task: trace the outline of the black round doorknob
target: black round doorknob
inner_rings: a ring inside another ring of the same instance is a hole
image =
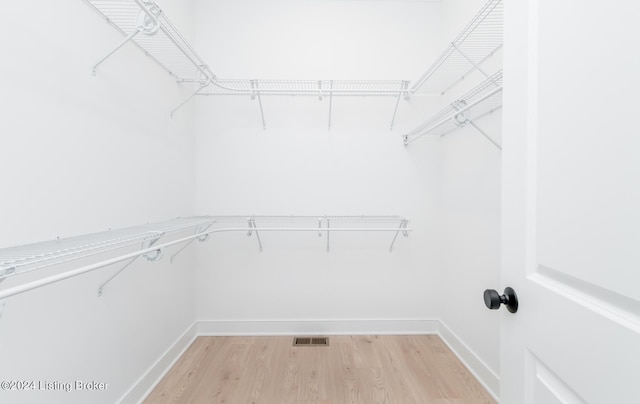
[[[488,289],[484,291],[484,300],[486,307],[490,309],[495,310],[499,309],[500,305],[504,304],[509,312],[516,313],[518,309],[518,301],[517,296],[515,292],[511,287],[506,287],[502,296],[497,291],[492,289]]]

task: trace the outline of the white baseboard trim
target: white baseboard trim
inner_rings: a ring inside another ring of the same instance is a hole
[[[197,337],[197,322],[189,327],[144,374],[122,398],[120,404],[136,403],[140,403],[150,394],[153,389],[160,381],[183,354]]]
[[[211,320],[198,322],[198,335],[205,336],[265,336],[288,335],[396,335],[421,334],[437,334],[439,320],[411,319],[359,319],[337,320],[295,320],[249,320],[245,321],[227,320]]]
[[[438,334],[445,343],[482,385],[495,400],[499,403],[499,393],[500,385],[499,376],[494,373],[467,345],[441,321],[438,321]]]
[[[159,358],[122,398],[121,403],[141,403],[198,336],[266,336],[289,335],[420,335],[437,334],[497,402],[499,395],[499,377],[459,338],[441,321],[436,319],[351,319],[349,320],[214,320],[197,321]]]

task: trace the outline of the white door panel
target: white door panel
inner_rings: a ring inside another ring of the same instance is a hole
[[[577,396],[565,383],[537,358],[532,353],[527,354],[528,364],[528,370],[530,373],[530,378],[533,379],[531,395],[534,404],[586,404],[584,400]]]
[[[639,363],[640,355],[639,335],[636,329],[628,327],[629,323],[618,321],[614,318],[614,314],[597,307],[591,299],[584,299],[573,292],[573,288],[554,279],[541,275],[532,277],[528,305],[532,306],[526,313],[525,321],[529,323],[522,327],[523,336],[527,350],[537,358],[573,391],[587,403],[640,403]]]
[[[600,2],[536,0],[506,0],[504,69],[505,73],[503,149],[503,283],[515,289],[521,303],[517,314],[502,312],[501,402],[507,404],[540,403],[640,403],[640,130],[632,118],[640,113],[636,94],[640,94],[640,34],[635,26],[640,19],[640,2],[626,1]]]

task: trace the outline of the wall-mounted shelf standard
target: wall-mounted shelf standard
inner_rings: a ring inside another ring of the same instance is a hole
[[[443,136],[460,127],[470,125],[480,132],[483,136],[499,149],[502,147],[483,131],[477,125],[474,121],[479,119],[502,107],[502,70],[500,70],[474,88],[410,132],[402,136],[405,146],[423,136]]]
[[[246,232],[249,237],[255,234],[261,251],[262,247],[259,232],[317,232],[321,236],[325,233],[327,240],[326,245],[329,252],[329,235],[333,232],[390,232],[394,234],[390,249],[391,252],[399,233],[408,236],[408,219],[398,216],[262,216],[248,215],[250,216],[203,216],[175,219],[170,221],[44,242],[0,249],[0,283],[8,278],[93,257],[97,262],[0,290],[0,300],[92,271],[122,262],[127,263],[103,283],[97,291],[100,297],[105,286],[114,279],[141,256],[150,261],[159,261],[165,248],[173,246],[182,245],[173,255],[172,259],[194,241],[206,241],[211,233]],[[159,239],[167,233],[172,233],[175,239],[159,244]],[[103,258],[108,253],[111,258]]]
[[[411,87],[411,92],[414,93],[422,88],[427,92],[443,94],[473,71],[477,70],[488,78],[489,74],[482,69],[481,65],[498,50],[503,46],[503,0],[489,0],[478,13],[456,37],[428,69]]]

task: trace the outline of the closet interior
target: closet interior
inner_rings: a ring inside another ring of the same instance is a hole
[[[38,363],[41,377],[88,377],[113,383],[104,401],[140,401],[196,335],[400,333],[440,335],[493,396],[498,397],[498,320],[484,309],[477,292],[499,279],[500,115],[502,101],[503,0],[475,0],[396,2],[310,0],[303,2],[216,1],[77,0],[60,8],[44,3],[34,10],[25,5],[16,6],[16,21],[4,25],[10,31],[24,15],[32,17],[32,38],[7,50],[15,57],[6,65],[8,76],[26,79],[10,84],[15,113],[3,125],[17,136],[8,142],[3,159],[11,174],[5,187],[12,196],[3,214],[6,233],[0,241],[0,338],[3,354],[15,364],[13,372],[26,377]],[[354,50],[353,43],[380,29],[390,40]],[[356,60],[367,52],[375,54],[352,70],[340,66],[341,57],[352,51]],[[334,79],[301,79],[305,66],[338,74]],[[48,63],[49,71],[35,75],[33,70]],[[68,26],[54,24],[63,14]],[[397,54],[379,55],[400,46]],[[123,357],[131,364],[120,372]],[[228,74],[242,64],[237,77]]]

